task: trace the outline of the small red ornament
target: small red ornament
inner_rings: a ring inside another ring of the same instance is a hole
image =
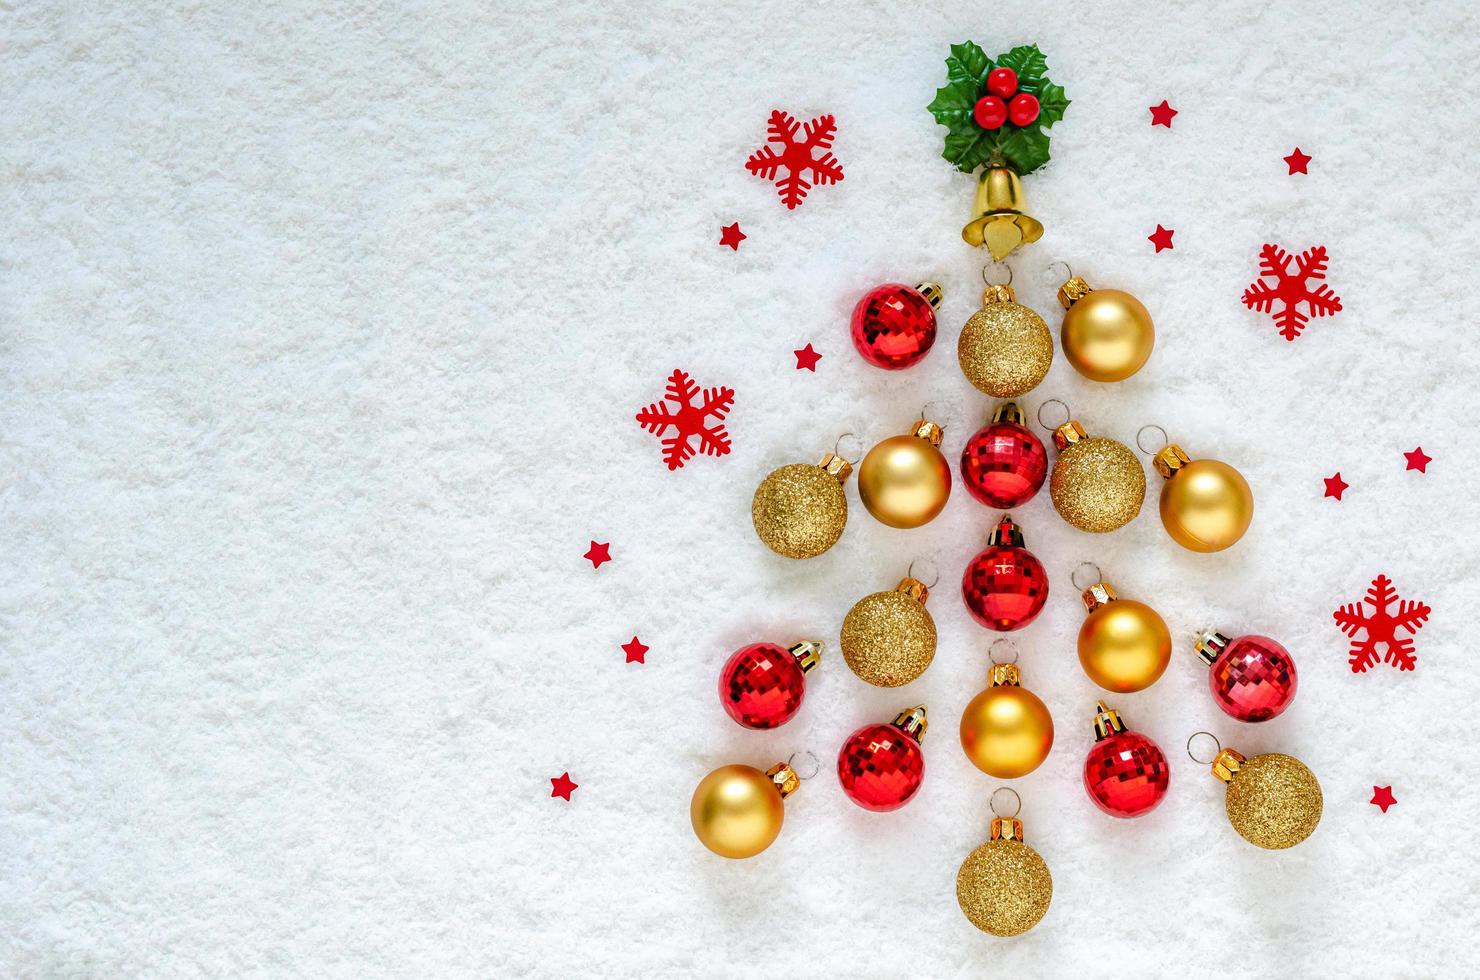
[[[924,358],[935,342],[937,333],[936,310],[944,296],[940,286],[932,282],[924,282],[914,287],[899,283],[888,283],[872,289],[861,298],[853,310],[851,321],[851,339],[859,354],[870,364],[889,370],[905,369]]]
[[[1007,119],[1007,108],[1003,100],[995,96],[987,95],[979,99],[975,104],[973,111],[973,117],[978,126],[987,130],[995,130],[1000,128]]]
[[[1005,100],[1012,96],[1018,89],[1018,78],[1016,73],[1013,69],[1006,67],[997,67],[987,74],[986,88],[989,93]]]
[[[1142,734],[1127,730],[1119,715],[1100,701],[1094,723],[1096,742],[1087,755],[1084,770],[1084,784],[1091,799],[1100,810],[1116,818],[1133,818],[1149,812],[1161,802],[1168,790],[1170,769],[1164,754],[1154,741]]]
[[[892,811],[903,806],[918,792],[923,779],[925,763],[920,743],[927,728],[925,705],[899,713],[891,724],[872,724],[859,728],[845,740],[838,757],[838,776],[845,794],[860,807],[876,812]]]
[[[1238,720],[1248,722],[1266,721],[1282,713],[1293,700],[1297,689],[1297,674],[1293,658],[1283,646],[1269,637],[1258,635],[1245,635],[1232,640],[1217,631],[1205,631],[1198,636],[1195,649],[1210,668],[1209,684],[1214,700],[1225,713]]]
[[[1004,632],[1020,629],[1032,622],[1044,607],[1049,591],[1048,577],[1040,561],[1024,547],[1024,536],[1009,515],[1004,515],[989,536],[989,545],[968,564],[962,579],[963,598],[972,618],[987,629]]]
[[[1024,127],[1030,125],[1040,116],[1040,104],[1038,99],[1030,93],[1022,92],[1012,97],[1008,105],[1008,119],[1015,125]]]
[[[739,724],[750,729],[772,729],[789,721],[799,710],[805,694],[805,675],[818,665],[822,644],[812,641],[800,641],[788,649],[772,643],[756,643],[741,648],[731,655],[721,671],[718,689],[723,709]]]
[[[974,498],[993,509],[1008,509],[1020,506],[1034,497],[1044,483],[1048,470],[1046,450],[1042,442],[1025,424],[1025,416],[1015,402],[1008,401],[999,406],[993,414],[992,421],[969,438],[962,452],[960,467],[964,484]]]

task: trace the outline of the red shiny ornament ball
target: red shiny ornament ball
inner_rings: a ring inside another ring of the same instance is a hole
[[[1152,740],[1137,732],[1123,731],[1100,740],[1089,750],[1084,769],[1084,783],[1089,796],[1100,810],[1116,818],[1133,818],[1144,814],[1155,808],[1165,796],[1169,783],[1169,765],[1161,749]]]
[[[1210,689],[1215,700],[1225,713],[1239,721],[1260,722],[1278,716],[1292,702],[1297,690],[1297,675],[1293,658],[1283,646],[1271,638],[1259,635],[1247,635],[1233,640],[1211,664],[1209,676]]]
[[[973,111],[974,120],[982,128],[988,130],[995,130],[1001,127],[1007,118],[1007,109],[1003,100],[995,96],[989,95],[981,98],[976,102]]]
[[[962,579],[963,598],[972,617],[985,628],[1002,632],[1012,631],[1025,627],[1034,620],[1044,607],[1048,594],[1048,578],[1040,561],[1026,548],[1003,545],[992,545],[980,552],[968,565]]]
[[[724,665],[719,680],[719,696],[725,711],[740,725],[754,729],[768,729],[777,727],[789,721],[800,708],[805,692],[805,673],[792,652],[773,643],[755,643],[737,650]]]
[[[1018,88],[1018,79],[1014,70],[1006,67],[998,67],[988,73],[986,87],[988,92],[1005,100],[1014,94]]]
[[[924,774],[924,758],[922,749],[914,737],[898,726],[887,724],[871,724],[858,729],[847,738],[838,756],[838,775],[844,791],[853,802],[866,809],[879,812],[895,810],[905,805],[919,790]]]
[[[856,350],[870,364],[890,370],[906,368],[918,362],[928,353],[936,340],[937,328],[935,309],[922,293],[914,287],[898,283],[889,283],[877,287],[866,294],[854,308],[851,321],[851,337]]]
[[[965,486],[974,498],[995,510],[1016,508],[1031,499],[1043,485],[1048,471],[1048,461],[1045,448],[1040,439],[1025,426],[1006,421],[991,423],[978,430],[967,442],[962,452],[960,468]]]
[[[1033,94],[1023,92],[1014,96],[1008,105],[1007,110],[1009,120],[1016,126],[1027,126],[1034,122],[1040,115],[1040,102]]]

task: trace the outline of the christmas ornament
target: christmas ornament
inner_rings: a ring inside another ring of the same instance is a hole
[[[1416,664],[1413,637],[1424,624],[1431,613],[1430,607],[1423,602],[1409,599],[1398,600],[1396,614],[1390,610],[1398,595],[1387,575],[1378,574],[1365,596],[1365,602],[1373,607],[1372,613],[1365,612],[1363,601],[1348,603],[1333,613],[1334,620],[1343,633],[1351,638],[1349,664],[1353,673],[1362,673],[1378,662],[1378,644],[1383,646],[1382,660],[1403,671],[1413,670]],[[1401,637],[1397,634],[1400,630],[1410,635]],[[1357,634],[1365,631],[1365,636],[1359,640]]]
[[[1214,459],[1191,459],[1179,445],[1170,442],[1154,454],[1153,465],[1164,480],[1159,507],[1162,523],[1174,541],[1193,552],[1208,553],[1222,551],[1236,543],[1248,529],[1254,514],[1253,494],[1246,480],[1234,467]]]
[[[751,644],[734,651],[721,670],[718,688],[721,704],[728,715],[741,726],[753,729],[771,729],[787,723],[799,710],[805,694],[805,675],[818,665],[823,645],[816,641],[801,641],[788,648],[765,642]]]
[[[1082,624],[1078,638],[1079,659],[1086,675],[1100,687],[1116,693],[1131,693],[1150,687],[1163,673],[1171,659],[1171,637],[1163,618],[1146,604],[1134,600],[1120,599],[1109,583],[1098,581],[1083,592],[1082,599],[1089,614]]]
[[[841,536],[847,521],[847,502],[842,486],[853,469],[848,461],[832,453],[825,453],[817,465],[791,464],[772,471],[758,486],[752,501],[752,519],[757,535],[771,550],[785,557],[797,559],[811,558],[826,552]]]
[[[1290,155],[1281,158],[1287,163],[1288,175],[1303,174],[1308,174],[1308,164],[1312,158],[1301,151],[1298,146]]]
[[[796,360],[795,370],[807,370],[816,373],[816,366],[822,355],[815,350],[810,342],[804,348],[792,350]]]
[[[727,246],[738,252],[739,244],[748,237],[740,230],[738,222],[727,226],[723,226],[719,243],[722,247]]]
[[[1070,277],[1058,290],[1058,299],[1065,310],[1061,330],[1061,341],[1066,359],[1082,375],[1097,382],[1118,382],[1131,377],[1146,363],[1154,347],[1155,334],[1152,318],[1142,303],[1131,294],[1116,289],[1092,289],[1082,277]]]
[[[1220,632],[1208,630],[1198,634],[1195,643],[1196,652],[1209,666],[1209,686],[1215,702],[1229,716],[1244,722],[1262,722],[1277,716],[1293,701],[1298,684],[1295,663],[1286,649],[1274,639],[1260,635],[1244,635],[1232,640]]]
[[[697,453],[690,440],[698,438],[700,450],[706,455],[721,456],[730,453],[731,443],[722,421],[733,405],[735,391],[727,387],[706,388],[696,405],[693,398],[700,393],[700,388],[682,370],[674,370],[669,378],[664,401],[652,403],[634,417],[641,427],[656,436],[663,437],[671,427],[673,435],[660,439],[666,466],[671,471],[681,467]],[[675,403],[676,411],[670,410],[667,401]],[[707,424],[708,418],[713,418],[715,425]]]
[[[962,237],[970,245],[987,248],[998,261],[1018,247],[1040,239],[1043,225],[1026,213],[1020,179],[1049,161],[1049,136],[1043,131],[1061,119],[1068,104],[1063,88],[1046,79],[1047,61],[1035,45],[1020,46],[991,60],[974,41],[950,46],[947,86],[940,88],[928,108],[938,123],[948,128],[943,157],[968,174],[985,165],[978,178],[973,220],[963,228]]]
[[[769,121],[767,143],[774,143],[782,149],[779,154],[771,145],[763,145],[748,157],[744,167],[754,175],[775,182],[780,199],[790,211],[802,203],[812,186],[834,184],[844,179],[843,169],[830,150],[836,130],[836,122],[832,114],[822,115],[801,126],[788,112],[773,109]],[[787,170],[786,176],[777,179],[778,170]],[[804,132],[801,140],[796,139],[799,127]],[[826,151],[820,156],[814,156],[814,150]],[[803,176],[811,173],[810,184]]]
[[[853,310],[850,329],[853,345],[864,360],[875,366],[890,370],[907,368],[923,359],[935,342],[937,331],[936,312],[943,298],[942,288],[934,282],[923,282],[913,287],[900,283],[888,283],[872,289],[861,298]]]
[[[919,527],[934,519],[946,505],[951,487],[950,467],[938,448],[943,434],[941,426],[922,418],[913,425],[909,434],[891,437],[877,444],[865,456],[859,466],[858,483],[860,499],[870,514],[887,526],[904,529]]]
[[[1379,807],[1382,813],[1386,813],[1388,808],[1397,802],[1392,793],[1390,785],[1381,787],[1374,785],[1373,787],[1374,793],[1373,798],[1368,802]]]
[[[968,439],[961,456],[961,472],[964,485],[974,498],[992,508],[1007,509],[1020,506],[1032,498],[1042,486],[1047,474],[1047,456],[1042,441],[1026,427],[1024,414],[1014,402],[1008,401],[997,407],[990,422]]]
[[[999,937],[1018,935],[1034,927],[1047,912],[1052,896],[1052,878],[1042,857],[1023,841],[1023,823],[1015,817],[999,817],[994,811],[989,840],[972,851],[961,865],[957,880],[957,900],[964,914],[978,929]]]
[[[591,562],[594,570],[598,569],[602,564],[612,560],[610,553],[610,543],[601,543],[591,540],[588,550],[582,557]]]
[[[1416,471],[1426,474],[1426,467],[1433,459],[1423,452],[1421,445],[1412,451],[1402,453],[1406,461],[1405,471]]]
[[[723,766],[709,773],[697,786],[691,800],[691,824],[698,839],[712,852],[727,858],[749,858],[765,850],[778,836],[784,820],[783,800],[800,786],[800,778],[788,762],[779,762],[764,772],[748,765],[736,764]]]
[[[1161,802],[1168,790],[1170,769],[1166,758],[1155,742],[1143,734],[1128,730],[1117,712],[1100,700],[1094,722],[1096,741],[1086,757],[1084,768],[1084,785],[1091,799],[1101,811],[1118,818],[1134,818],[1149,812]]]
[[[1154,232],[1146,237],[1154,245],[1156,254],[1163,250],[1170,250],[1174,248],[1172,238],[1175,233],[1175,229],[1168,229],[1158,223]]]
[[[1323,799],[1319,783],[1309,768],[1296,758],[1276,752],[1247,759],[1235,750],[1219,747],[1210,765],[1213,774],[1227,784],[1226,809],[1229,821],[1242,837],[1256,846],[1267,849],[1283,849],[1302,843],[1315,829],[1322,815]]]
[[[1065,521],[1082,531],[1104,533],[1121,528],[1139,513],[1145,494],[1145,472],[1135,454],[1120,442],[1100,437],[1088,437],[1081,424],[1072,418],[1053,431],[1053,441],[1059,453],[1050,475],[1050,495],[1056,510]]]
[[[929,591],[922,581],[906,576],[895,590],[872,593],[856,602],[845,617],[840,634],[840,645],[845,662],[859,678],[872,685],[883,687],[897,687],[914,680],[928,668],[936,652],[937,632],[933,619],[925,606]]]
[[[924,757],[920,744],[927,730],[926,707],[920,706],[900,712],[891,724],[866,725],[856,730],[846,739],[838,756],[838,776],[845,794],[854,802],[865,809],[878,812],[895,810],[905,805],[919,790],[924,774]]]
[[[1039,698],[1021,685],[1021,672],[1014,663],[994,663],[990,674],[989,687],[977,694],[963,712],[959,731],[962,747],[967,757],[978,769],[996,778],[1011,779],[1026,775],[1036,769],[1047,757],[1053,745],[1054,730],[1051,714]]]
[[[958,357],[963,373],[977,389],[990,396],[1002,398],[1016,397],[1036,387],[1046,375],[1053,358],[1052,337],[1044,320],[1034,311],[1017,303],[1010,284],[990,285],[983,292],[981,308],[968,319],[958,339]]]
[[[1025,537],[1009,515],[1003,515],[989,536],[987,548],[976,555],[968,565],[962,579],[963,599],[973,619],[985,628],[1001,632],[1017,630],[1031,623],[1043,609],[1049,590],[1048,578],[1040,561],[1024,547]]]
[[[1171,129],[1171,120],[1179,111],[1170,106],[1165,98],[1160,105],[1149,107],[1152,118],[1151,126],[1161,125]]]
[[[1340,299],[1329,286],[1323,283],[1313,290],[1309,284],[1313,280],[1324,280],[1328,261],[1325,246],[1315,246],[1303,252],[1295,259],[1296,269],[1290,272],[1291,256],[1276,245],[1264,244],[1260,253],[1260,278],[1244,290],[1242,302],[1250,309],[1271,315],[1281,334],[1288,342],[1300,335],[1311,316],[1322,317],[1342,311]],[[1302,302],[1308,312],[1302,313],[1298,308]],[[1277,302],[1280,310],[1274,309]]]

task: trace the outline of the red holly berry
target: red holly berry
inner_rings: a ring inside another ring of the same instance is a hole
[[[804,641],[788,649],[772,643],[755,643],[737,650],[724,665],[719,680],[719,694],[724,710],[738,723],[747,728],[766,729],[778,727],[792,718],[800,708],[805,692],[805,674],[817,665],[820,644]]]
[[[974,119],[979,126],[987,130],[995,130],[1001,127],[1007,119],[1007,108],[1002,99],[989,95],[979,99],[974,106],[973,115]]]
[[[1028,126],[1038,118],[1040,113],[1040,104],[1037,98],[1030,93],[1022,92],[1014,96],[1008,105],[1008,118],[1015,126]]]
[[[838,776],[846,795],[861,807],[878,812],[894,810],[906,804],[920,788],[924,772],[924,756],[919,744],[925,730],[925,709],[923,705],[898,715],[892,724],[867,725],[853,732],[845,742],[838,756]]]
[[[1084,768],[1084,784],[1091,799],[1100,810],[1116,818],[1130,818],[1142,815],[1155,808],[1165,796],[1169,783],[1169,766],[1163,752],[1155,742],[1141,733],[1128,731],[1116,712],[1099,702],[1095,723],[1097,741],[1088,753]]]
[[[1006,67],[1000,67],[992,70],[987,76],[986,87],[988,92],[1005,100],[1012,96],[1018,90],[1018,79],[1014,70]]]
[[[889,283],[875,288],[863,296],[854,308],[851,321],[851,338],[859,354],[872,365],[891,370],[906,368],[916,363],[927,354],[935,342],[937,329],[935,308],[941,300],[941,288],[933,283],[923,283],[914,287],[899,283]]]
[[[1045,448],[1039,438],[1023,425],[1024,415],[1014,402],[1006,402],[997,409],[991,422],[968,439],[961,456],[961,471],[964,483],[972,496],[989,507],[1003,510],[1020,506],[1032,498],[1044,483],[1048,467]]]
[[[1030,624],[1042,610],[1048,595],[1048,578],[1040,561],[1024,547],[1023,535],[1010,516],[1004,516],[991,533],[988,547],[979,553],[966,568],[962,581],[963,599],[973,619],[985,628],[1001,632],[1017,630]]]

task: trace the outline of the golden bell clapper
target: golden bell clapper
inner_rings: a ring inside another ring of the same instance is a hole
[[[1225,805],[1229,821],[1242,837],[1258,847],[1275,850],[1289,848],[1302,842],[1314,832],[1322,814],[1323,798],[1318,780],[1306,765],[1294,757],[1278,753],[1263,754],[1248,759],[1232,749],[1220,749],[1211,766],[1214,775],[1227,784]]]
[[[937,632],[933,618],[925,606],[929,591],[922,581],[906,576],[895,590],[872,593],[856,602],[846,615],[841,628],[840,647],[846,663],[856,676],[875,687],[897,687],[915,680],[930,666],[936,652]]]
[[[1051,714],[1039,698],[1021,685],[1021,673],[1015,664],[993,664],[988,687],[976,695],[963,712],[959,731],[963,752],[978,769],[994,777],[1008,779],[1024,776],[1036,769],[1047,757],[1052,747],[1054,732]]]
[[[778,836],[784,820],[783,800],[798,788],[801,779],[788,763],[778,763],[764,772],[751,766],[738,764],[723,766],[706,775],[696,788],[691,801],[691,824],[697,837],[709,850],[723,857],[739,859],[751,857],[765,850]]]
[[[931,521],[944,509],[951,490],[951,469],[939,448],[944,433],[940,425],[922,418],[913,425],[910,434],[891,437],[877,444],[865,456],[857,469],[860,499],[870,514],[889,527],[905,529],[919,527]]]
[[[988,285],[982,294],[982,307],[967,320],[958,339],[958,359],[964,375],[977,389],[994,398],[1015,398],[1035,388],[1047,374],[1053,358],[1053,340],[1047,324],[1037,312],[1016,302],[1015,293],[1008,284]]]
[[[960,866],[957,881],[957,900],[962,912],[976,928],[998,937],[1014,936],[1032,929],[1046,914],[1052,898],[1052,878],[1044,859],[1023,841],[1023,822],[1013,817],[995,817],[991,826],[990,839],[972,851]]]
[[[1016,172],[1007,167],[984,168],[978,175],[972,218],[962,229],[962,238],[968,245],[986,248],[995,260],[1001,260],[1017,248],[1037,241],[1043,235],[1043,225],[1025,212],[1026,204],[1020,178]]]
[[[1139,601],[1120,598],[1109,584],[1102,581],[1085,590],[1082,597],[1088,614],[1081,626],[1077,643],[1079,658],[1085,674],[1103,689],[1117,693],[1132,693],[1149,687],[1161,677],[1170,662],[1172,645],[1169,629],[1161,616],[1149,606]]]
[[[848,461],[832,453],[825,453],[818,465],[792,464],[773,470],[758,486],[752,501],[752,520],[757,535],[771,550],[785,557],[796,559],[811,558],[826,552],[841,536],[847,521],[847,500],[842,487],[852,469]]]
[[[1128,447],[1114,440],[1088,436],[1079,422],[1071,419],[1053,431],[1053,442],[1060,453],[1054,463],[1049,482],[1051,500],[1062,518],[1077,529],[1093,533],[1104,533],[1118,529],[1136,517],[1144,501],[1146,482],[1144,469],[1140,461]]]
[[[1236,543],[1250,527],[1254,513],[1254,501],[1251,488],[1237,469],[1221,461],[1209,459],[1193,460],[1174,442],[1160,450],[1153,459],[1153,465],[1165,481],[1160,496],[1160,515],[1168,534],[1180,545],[1195,552],[1212,553],[1224,550]]]
[[[1065,356],[1073,367],[1083,376],[1097,382],[1118,382],[1133,376],[1149,359],[1154,345],[1155,333],[1151,316],[1142,303],[1129,293],[1113,289],[1092,289],[1082,277],[1072,277],[1063,284],[1058,292],[1058,299],[1065,310],[1061,330],[1061,342]]]

